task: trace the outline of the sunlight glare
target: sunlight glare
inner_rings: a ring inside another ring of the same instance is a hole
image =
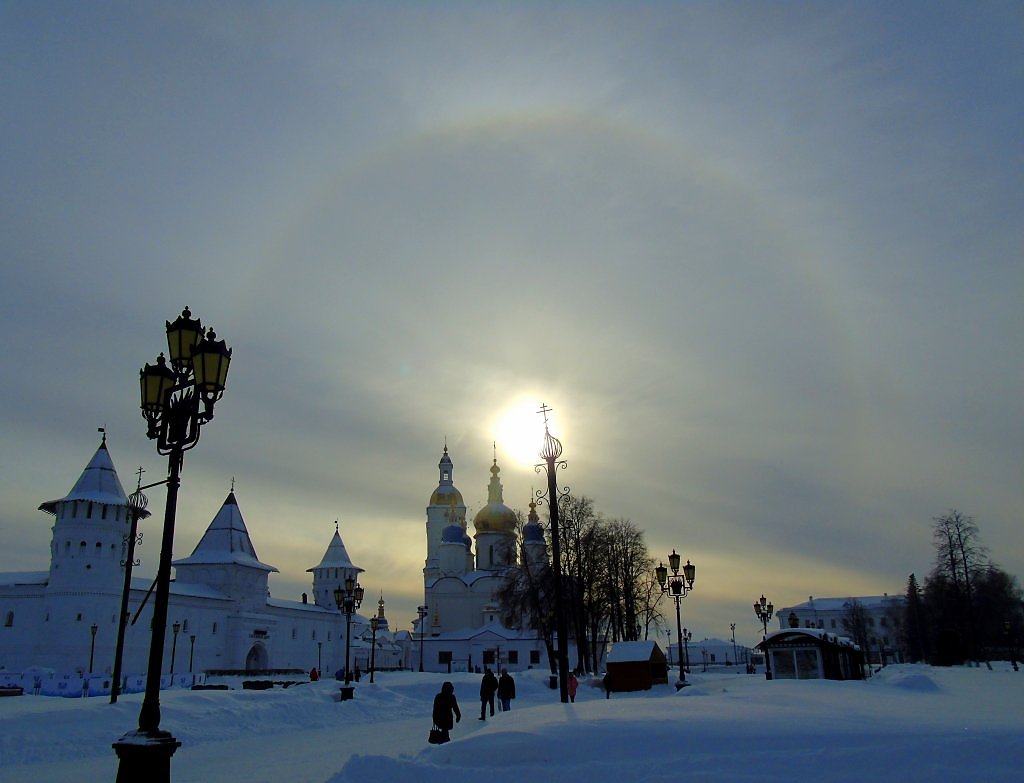
[[[539,412],[541,402],[531,399],[523,398],[507,408],[499,417],[494,429],[498,452],[517,466],[533,466],[541,461],[539,453],[543,444],[544,429],[543,418]]]

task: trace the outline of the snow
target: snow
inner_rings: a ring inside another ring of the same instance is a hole
[[[501,783],[534,779],[594,783],[660,781],[673,776],[720,781],[836,781],[949,779],[993,782],[1018,780],[1024,763],[1024,676],[997,662],[993,667],[938,669],[921,666],[890,666],[866,682],[766,680],[730,670],[689,675],[693,685],[678,692],[670,685],[606,699],[593,680],[582,680],[576,704],[560,705],[544,671],[517,672],[517,697],[510,712],[479,722],[478,674],[378,673],[374,685],[364,676],[352,701],[334,701],[340,684],[329,680],[264,691],[233,690],[223,691],[168,690],[161,693],[161,726],[184,743],[172,759],[172,779],[178,783],[199,782],[380,783],[402,779],[426,783]],[[60,783],[115,779],[117,762],[110,744],[134,727],[142,695],[133,693],[111,706],[107,698],[69,699],[27,696],[0,698],[0,778],[7,782]],[[463,715],[448,745],[434,747],[426,743],[432,697],[446,678],[455,684]]]

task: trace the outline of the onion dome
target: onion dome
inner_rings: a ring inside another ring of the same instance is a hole
[[[462,495],[452,482],[453,472],[453,465],[447,451],[447,446],[445,445],[442,457],[438,464],[439,470],[439,484],[432,494],[428,505],[432,506],[441,505],[445,506],[456,505],[464,505]]]
[[[464,530],[459,524],[452,524],[442,529],[441,539],[442,543],[449,543],[462,544],[466,535]]]
[[[492,474],[488,488],[488,504],[477,513],[474,519],[475,528],[479,532],[492,532],[515,533],[517,522],[515,513],[503,503],[502,486],[498,477],[500,470],[495,460],[490,470]]]
[[[529,507],[530,509],[527,523],[523,528],[523,539],[524,543],[544,543],[544,536],[543,529],[539,521],[536,509],[536,503],[531,500]]]

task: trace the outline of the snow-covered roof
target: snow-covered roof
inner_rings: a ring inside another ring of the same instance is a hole
[[[340,536],[337,527],[334,535],[320,563],[316,566],[307,570],[307,572],[313,572],[318,569],[325,568],[338,568],[354,570],[362,573],[364,569],[358,567],[353,564],[350,557]]]
[[[47,584],[49,574],[48,571],[32,571],[30,572],[12,572],[0,573],[0,586],[35,585]]]
[[[239,565],[258,569],[269,572],[277,572],[278,568],[261,562],[257,557],[236,501],[235,494],[231,491],[190,557],[172,562],[175,567],[194,565],[225,564]]]
[[[174,595],[222,600],[230,600],[228,596],[222,592],[214,588],[204,584],[187,583],[174,580],[170,583],[170,593]]]
[[[656,642],[652,640],[641,640],[639,641],[619,641],[614,644],[606,659],[608,663],[647,661],[651,658]]]
[[[105,438],[69,493],[63,498],[42,503],[38,509],[56,515],[58,504],[71,501],[86,501],[117,506],[129,506],[128,499],[121,485],[107,448]],[[148,511],[142,510],[139,518],[144,518],[150,515]]]
[[[847,637],[832,633],[823,629],[809,628],[788,628],[769,632],[765,640],[757,644],[755,648],[764,649],[765,643],[777,638],[783,637],[787,635],[812,637],[831,644],[860,649],[852,640]]]
[[[815,611],[824,612],[845,612],[851,603],[855,601],[867,609],[876,609],[880,610],[892,605],[901,603],[905,600],[903,596],[884,594],[880,596],[839,597],[821,598],[809,598],[809,600],[799,604],[779,610],[780,611],[811,612]]]

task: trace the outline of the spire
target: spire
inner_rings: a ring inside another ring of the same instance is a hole
[[[488,488],[488,503],[503,503],[503,489],[498,476],[500,469],[497,464],[496,457],[490,469],[491,477]]]
[[[365,570],[353,564],[350,557],[340,536],[337,520],[335,522],[336,530],[320,563],[316,566],[307,570],[307,572],[314,572],[318,569],[327,568],[336,568],[351,569],[361,573]]]
[[[117,475],[106,445],[106,434],[104,431],[101,443],[70,492],[63,498],[42,503],[38,509],[56,515],[58,504],[70,501],[85,501],[116,506],[128,506],[128,500]]]
[[[254,568],[269,572],[277,572],[278,568],[262,563],[257,557],[236,500],[233,490],[228,496],[192,553],[189,557],[172,563],[176,567],[183,565],[232,564]]]

